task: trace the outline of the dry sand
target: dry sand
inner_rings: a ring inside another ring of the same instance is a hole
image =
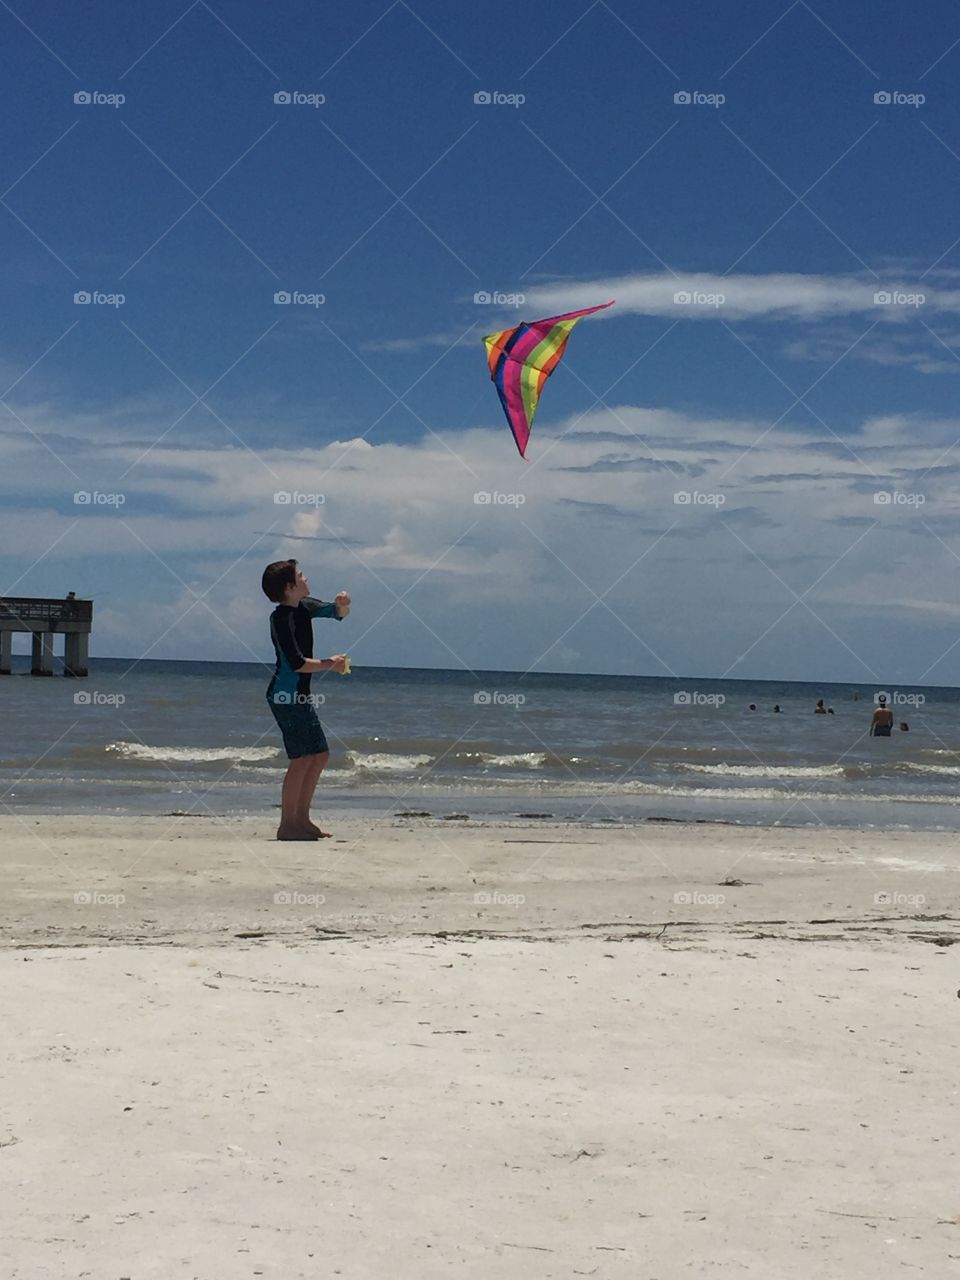
[[[39,818],[0,820],[4,1015],[0,1268],[4,1280],[301,1277],[668,1279],[690,1276],[872,1280],[919,1275],[941,1280],[960,1269],[957,1094],[960,861],[953,836],[644,824],[638,828],[341,820],[336,842],[277,845],[263,820]]]

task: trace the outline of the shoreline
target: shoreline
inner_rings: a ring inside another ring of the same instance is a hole
[[[665,824],[696,827],[728,826],[744,830],[830,831],[879,835],[889,832],[942,835],[960,834],[960,795],[861,795],[851,797],[819,793],[757,791],[754,796],[710,791],[610,792],[597,783],[597,794],[543,790],[511,791],[471,787],[416,791],[408,784],[403,789],[357,790],[329,788],[317,794],[314,808],[323,814],[324,821],[382,823],[405,815],[451,823],[463,820],[490,827],[530,819],[565,827],[598,826],[640,828]],[[141,794],[136,808],[129,801],[129,793],[118,792],[115,803],[96,808],[55,808],[45,796],[35,807],[24,802],[30,791],[16,792],[17,811],[8,801],[4,817],[29,823],[37,820],[142,822],[176,818],[215,821],[224,824],[270,823],[279,806],[275,799],[280,787],[271,785],[265,797],[235,802],[235,807],[226,807],[230,789],[201,792],[198,785],[179,794],[168,791]],[[177,808],[178,801],[194,807]]]
[[[208,815],[159,818],[0,817],[0,836],[9,852],[0,867],[0,892],[7,906],[0,930],[0,946],[89,945],[93,942],[180,945],[224,944],[257,938],[307,942],[323,937],[466,935],[515,938],[652,937],[664,930],[693,939],[744,936],[827,938],[960,940],[960,866],[954,833],[742,826],[722,823],[559,823],[536,819],[486,822],[412,818],[341,818],[330,841],[278,843],[272,819],[225,820]]]

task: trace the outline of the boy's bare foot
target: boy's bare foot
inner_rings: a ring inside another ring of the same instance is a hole
[[[305,829],[290,828],[281,826],[277,829],[276,839],[279,841],[314,841],[319,838],[313,830]]]
[[[318,826],[311,821],[308,820],[306,829],[315,834],[316,838],[332,838],[332,833],[325,832]]]

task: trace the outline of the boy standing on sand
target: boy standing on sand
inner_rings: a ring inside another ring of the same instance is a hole
[[[310,692],[311,673],[330,670],[344,673],[346,660],[343,654],[324,659],[313,659],[312,617],[331,617],[341,620],[350,613],[351,596],[342,590],[331,605],[309,596],[309,583],[294,559],[269,564],[262,575],[262,590],[277,607],[270,616],[270,632],[276,655],[276,666],[265,696],[282,733],[285,750],[290,761],[283,783],[280,826],[277,831],[277,840],[315,840],[330,836],[310,820],[309,810],[319,777],[329,759],[329,747]]]

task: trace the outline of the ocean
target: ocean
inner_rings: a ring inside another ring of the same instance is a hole
[[[345,810],[381,815],[410,812],[481,819],[535,815],[576,821],[632,823],[654,818],[760,824],[953,830],[960,822],[960,689],[888,687],[896,721],[910,724],[887,739],[866,736],[878,689],[868,686],[586,675],[401,669],[357,666],[351,676],[314,676],[313,685],[333,756],[319,785],[315,813]],[[266,665],[92,658],[89,679],[31,678],[23,656],[14,658],[14,673],[0,678],[0,813],[273,815],[286,760],[264,694],[271,669]],[[818,697],[834,708],[834,715],[812,714]]]

